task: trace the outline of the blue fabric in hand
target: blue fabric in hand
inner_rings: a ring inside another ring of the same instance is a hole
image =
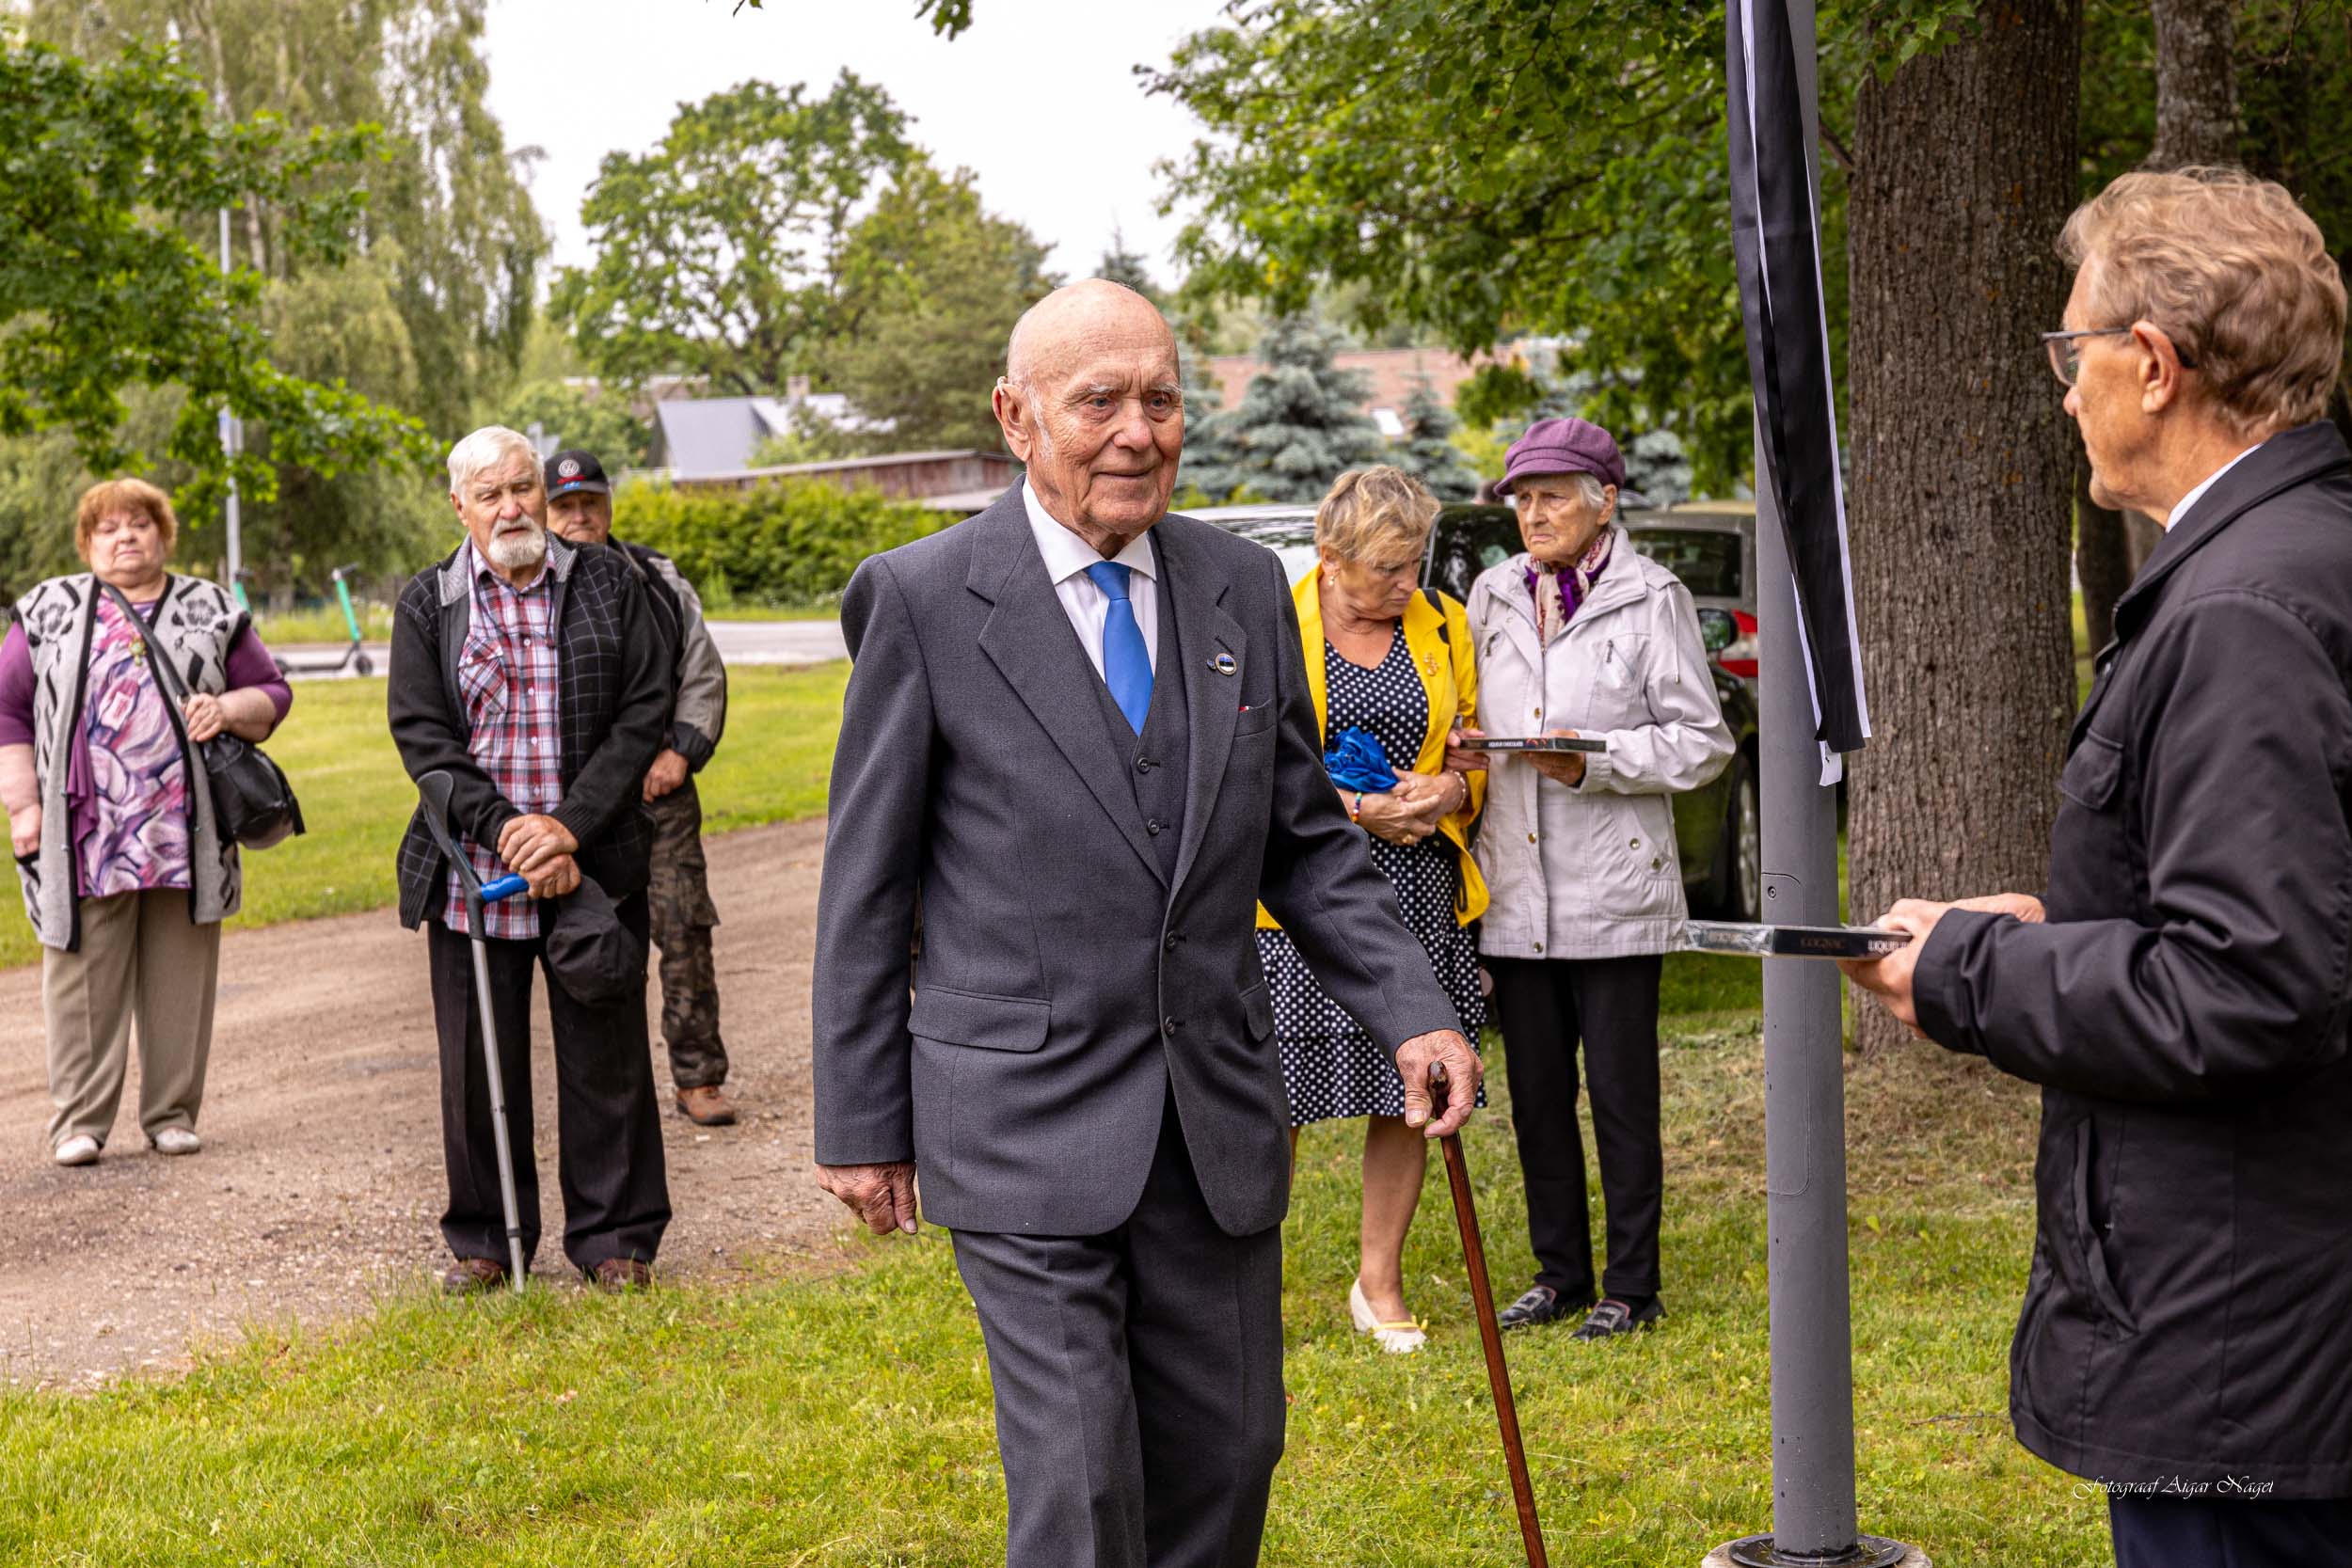
[[[1377,736],[1367,730],[1350,726],[1336,733],[1326,754],[1327,771],[1337,787],[1366,792],[1388,792],[1393,788],[1397,776]]]

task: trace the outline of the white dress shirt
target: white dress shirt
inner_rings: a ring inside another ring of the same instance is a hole
[[[2182,520],[2209,489],[2233,468],[2264,443],[2259,443],[2243,451],[2190,490],[2176,505],[2162,523],[2167,531]]]
[[[1043,506],[1033,487],[1025,481],[1023,495],[1032,531],[1061,605],[1099,676],[1104,676],[1104,625],[1111,598],[1086,575],[1088,568],[1105,560],[1078,535],[1056,520]],[[1135,617],[1152,668],[1156,673],[1156,562],[1147,531],[1132,540],[1109,561],[1130,567],[1129,594]]]

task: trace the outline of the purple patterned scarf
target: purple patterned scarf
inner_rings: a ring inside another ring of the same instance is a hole
[[[1548,642],[1562,632],[1589,595],[1593,583],[1604,573],[1612,552],[1614,528],[1605,526],[1567,572],[1530,558],[1524,577],[1534,606],[1539,642]]]

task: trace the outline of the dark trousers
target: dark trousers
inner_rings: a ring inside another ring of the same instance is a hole
[[[653,1260],[671,1213],[642,988],[628,1001],[598,1006],[580,1005],[548,974],[548,990],[557,1078],[560,1184],[564,1206],[564,1253],[581,1271],[613,1257]],[[468,938],[428,919],[429,961],[440,1060],[445,1159],[451,1196],[441,1228],[453,1256],[508,1261],[497,1152]],[[530,1007],[534,967],[544,969],[544,940],[490,940],[486,945],[525,1258],[533,1257],[542,1234],[530,1072]],[[643,937],[648,915],[642,895],[616,904],[621,922]]]
[[[1284,1432],[1279,1227],[1235,1239],[1218,1228],[1202,1197],[1171,1103],[1166,1108],[1155,1160],[1137,1208],[1120,1227],[1103,1236],[1065,1237],[956,1231],[957,1264],[978,1310],[989,1356],[1009,1510],[1008,1564],[1027,1568],[1241,1568],[1256,1563],[1272,1474],[1280,1455]]]
[[[1581,1044],[1598,1156],[1608,1245],[1602,1293],[1620,1298],[1656,1295],[1659,1291],[1659,1241],[1663,1186],[1658,1023],[1662,958],[1649,955],[1594,960],[1484,959],[1494,981],[1494,1012],[1502,1035],[1515,1134],[1525,1183],[1531,1242],[1538,1267],[1536,1279],[1572,1302],[1591,1301],[1594,1292],[1584,1157],[1577,1115],[1579,1049]]]
[[[2200,1497],[2110,1495],[2110,1517],[2118,1568],[2352,1568],[2352,1499],[2281,1500],[2246,1497]]]
[[[702,814],[696,785],[691,777],[682,786],[649,805],[654,826],[648,898],[653,943],[659,948],[662,998],[661,1026],[675,1087],[719,1086],[728,1076],[728,1058],[722,1037],[712,933],[719,918],[708,891],[707,859],[701,834]]]

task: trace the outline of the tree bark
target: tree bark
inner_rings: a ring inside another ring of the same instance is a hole
[[[2076,440],[2035,338],[2058,319],[2070,282],[2052,245],[2076,194],[2079,15],[2075,0],[1999,0],[1981,8],[1979,30],[1860,88],[1850,214],[1852,546],[1858,614],[1875,738],[1856,761],[1851,794],[1851,910],[1865,919],[1903,896],[1937,898],[2043,887],[2066,729],[2075,706],[2068,574]],[[1901,1030],[1873,1007],[1856,1012],[1865,1049],[1902,1039]]]
[[[2155,38],[2157,107],[2155,142],[2145,166],[2157,169],[2237,161],[2238,118],[2233,52],[2236,0],[2150,0]],[[2077,574],[2082,589],[2090,648],[2101,648],[2112,634],[2112,608],[2161,536],[2161,527],[2151,518],[2107,511],[2090,500],[2086,475],[2077,489]]]
[[[2234,64],[2234,12],[2243,0],[2150,0],[2155,38],[2157,103],[2155,145],[2149,166],[2163,169],[2191,165],[2238,162],[2238,116]]]

